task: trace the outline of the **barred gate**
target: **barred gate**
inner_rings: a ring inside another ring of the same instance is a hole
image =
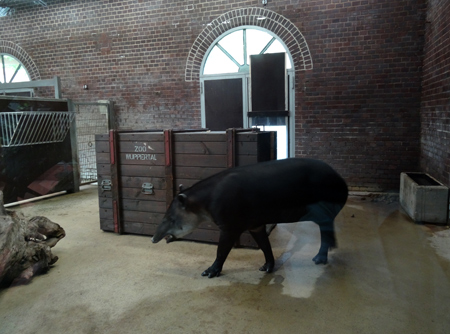
[[[97,181],[96,155],[95,144],[95,135],[108,133],[111,124],[110,119],[112,111],[112,103],[109,101],[98,101],[100,102],[88,103],[80,103],[74,102],[73,107],[76,117],[76,131],[80,173],[80,184],[85,184]]]

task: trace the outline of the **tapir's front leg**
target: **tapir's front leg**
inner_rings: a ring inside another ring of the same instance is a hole
[[[220,233],[219,244],[218,244],[216,260],[214,262],[211,267],[210,267],[202,273],[202,276],[208,276],[208,278],[219,277],[222,270],[223,265],[229,253],[240,235],[240,233],[233,232],[229,232],[221,231]]]
[[[275,261],[272,250],[270,242],[266,230],[266,226],[265,225],[253,230],[249,230],[252,236],[255,240],[260,248],[263,252],[265,257],[265,264],[258,269],[261,271],[265,271],[270,274],[274,269]]]

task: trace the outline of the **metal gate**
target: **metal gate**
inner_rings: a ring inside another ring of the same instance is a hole
[[[78,153],[80,172],[80,183],[85,184],[95,182],[97,181],[96,154],[95,145],[95,135],[108,133],[113,124],[112,113],[113,107],[112,101],[100,101],[91,103],[82,102],[82,103],[73,102],[73,107],[76,117],[76,130]]]

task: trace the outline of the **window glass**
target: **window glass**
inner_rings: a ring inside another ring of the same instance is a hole
[[[252,55],[256,55],[261,53],[269,42],[271,41],[273,37],[267,33],[266,32],[254,29],[247,29],[246,33],[247,39],[247,52],[248,60],[246,61],[249,61],[249,56]],[[284,50],[280,52],[284,52],[286,50],[282,49]]]
[[[0,83],[8,83],[17,82],[30,81],[30,78],[25,68],[15,57],[5,54],[0,54]]]
[[[233,73],[238,72],[239,68],[233,61],[216,46],[215,46],[210,53],[207,61],[204,68],[204,74],[214,74],[229,73]]]
[[[221,39],[219,43],[229,54],[232,57],[241,65],[243,64],[244,51],[244,47],[243,30],[241,30],[230,34]]]

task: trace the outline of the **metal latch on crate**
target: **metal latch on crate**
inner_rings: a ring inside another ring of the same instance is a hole
[[[107,179],[103,180],[102,179],[101,186],[101,187],[103,191],[110,191],[112,189],[112,185],[111,180]]]
[[[154,187],[152,183],[143,183],[142,186],[142,193],[145,194],[154,194]]]

